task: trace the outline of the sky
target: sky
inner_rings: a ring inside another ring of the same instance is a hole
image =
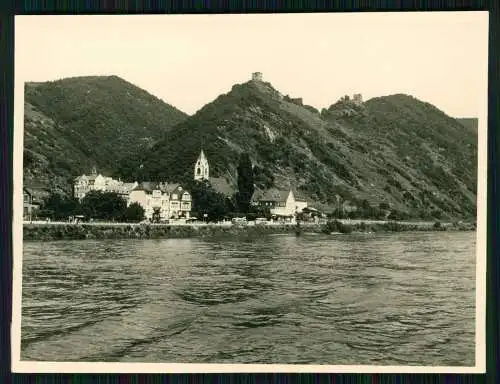
[[[398,93],[406,93],[433,104],[453,117],[475,117],[482,112],[487,101],[488,12],[464,12],[402,13],[385,13],[217,15],[131,15],[17,16],[15,20],[15,69],[16,83],[27,81],[48,81],[69,77],[95,75],[117,75],[191,115],[221,94],[229,92],[233,84],[249,81],[252,72],[259,71],[277,90],[292,97],[302,97],[304,102],[319,109],[328,107],[344,95],[361,93],[364,99]]]

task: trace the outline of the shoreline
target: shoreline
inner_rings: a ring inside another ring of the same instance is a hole
[[[149,224],[127,223],[86,223],[76,224],[59,222],[61,223],[23,223],[23,240],[34,241],[41,241],[99,239],[144,239],[210,237],[222,235],[258,235],[288,233],[296,233],[297,229],[296,224],[234,225],[230,223],[218,224]],[[396,232],[425,231],[429,232],[446,231],[474,231],[475,227],[469,224],[453,225],[449,223],[436,225],[436,223],[382,222],[366,221],[353,222],[338,220],[341,226],[340,230],[329,230],[326,224],[300,223],[300,233],[316,233],[321,234],[340,233],[345,234],[387,232]]]

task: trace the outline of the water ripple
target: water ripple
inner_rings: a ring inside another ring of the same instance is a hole
[[[27,360],[241,363],[421,365],[474,365],[475,278],[474,233],[403,233],[341,236],[293,236],[229,237],[198,239],[25,242],[23,266],[22,358]]]

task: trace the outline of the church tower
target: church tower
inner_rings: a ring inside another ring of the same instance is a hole
[[[209,166],[208,161],[202,149],[201,152],[196,162],[194,172],[194,179],[199,181],[204,180],[208,180],[209,178]]]

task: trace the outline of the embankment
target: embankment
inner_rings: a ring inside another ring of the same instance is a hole
[[[241,234],[252,236],[257,235],[287,233],[295,233],[297,228],[293,225],[254,225],[244,226],[222,225],[163,225],[159,224],[151,225],[123,224],[23,224],[23,239],[35,241],[69,240],[92,239],[135,239],[208,237]],[[413,224],[393,222],[342,224],[331,222],[327,224],[313,224],[301,225],[301,231],[307,233],[324,233],[383,232],[426,231],[466,230],[476,230],[473,225],[463,226],[455,226],[448,224]]]
[[[23,230],[23,240],[36,240],[47,241],[51,240],[92,239],[127,239],[132,238],[143,239],[166,238],[181,238],[244,234],[253,235],[283,233],[295,233],[295,226],[291,225],[277,225],[267,226],[263,225],[245,226],[219,225],[129,225],[125,224],[121,225],[69,224],[54,225],[36,224],[25,224]],[[308,226],[308,231],[320,232],[320,225]]]

